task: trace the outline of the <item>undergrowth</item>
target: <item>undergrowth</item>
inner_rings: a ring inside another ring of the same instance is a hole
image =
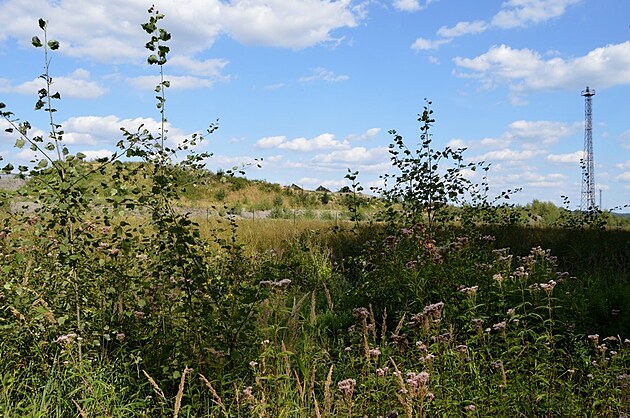
[[[33,37],[33,45],[44,50],[46,88],[39,91],[36,108],[50,114],[50,138],[37,137],[29,123],[20,121],[1,104],[2,117],[10,124],[18,148],[28,147],[39,154],[33,165],[16,168],[33,182],[27,192],[37,205],[34,210],[4,211],[0,233],[0,415],[7,417],[158,417],[289,417],[578,416],[623,417],[630,412],[630,326],[628,301],[628,232],[599,230],[600,218],[579,215],[562,229],[539,230],[515,227],[513,213],[484,199],[485,184],[473,185],[461,173],[485,165],[463,163],[462,150],[434,151],[429,131],[434,121],[429,101],[419,120],[422,124],[420,145],[410,146],[396,133],[391,149],[399,174],[387,178],[393,185],[379,223],[365,222],[357,172],[347,171],[352,187],[345,195],[349,221],[320,223],[278,219],[244,225],[224,206],[221,221],[195,217],[176,206],[182,198],[194,199],[195,178],[203,182],[205,155],[192,152],[199,141],[216,130],[216,125],[180,144],[170,143],[165,130],[166,92],[170,84],[164,77],[170,34],[160,26],[163,15],[151,7],[148,22],[142,25],[149,36],[147,63],[159,66],[160,80],[155,90],[162,126],[158,132],[123,130],[118,153],[90,164],[65,146],[62,127],[55,123],[53,102],[62,96],[52,89],[48,55],[60,45],[47,37],[47,22],[39,20],[44,39]],[[279,208],[293,196],[266,185],[278,197],[267,204]],[[241,183],[228,173],[222,174],[235,189]],[[283,231],[259,234],[270,225]],[[306,194],[295,194],[308,207]],[[440,164],[451,161],[453,165],[443,171]],[[105,173],[109,182],[94,181]]]

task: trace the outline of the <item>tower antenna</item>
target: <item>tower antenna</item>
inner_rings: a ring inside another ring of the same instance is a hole
[[[596,210],[595,192],[594,165],[592,131],[592,98],[595,94],[595,90],[591,89],[587,86],[585,90],[580,93],[585,97],[585,123],[584,146],[584,152],[582,162],[582,179],[581,198],[580,211]]]

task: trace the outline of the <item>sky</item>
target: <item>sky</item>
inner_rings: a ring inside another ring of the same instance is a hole
[[[387,149],[395,129],[411,147],[419,141],[418,115],[430,99],[436,121],[432,129],[434,148],[465,148],[465,161],[490,163],[488,181],[493,195],[509,189],[522,189],[510,200],[523,205],[535,199],[562,204],[562,196],[569,197],[571,209],[580,206],[585,112],[583,89],[593,89],[593,136],[597,201],[605,210],[630,203],[630,4],[629,0],[157,0],[153,3],[166,17],[159,23],[172,34],[170,59],[163,69],[172,87],[166,91],[169,140],[174,144],[217,121],[220,127],[197,150],[214,153],[207,166],[212,170],[228,169],[262,159],[261,168],[249,165],[246,177],[314,189],[321,185],[334,191],[349,183],[344,177],[348,169],[359,172],[358,179],[366,190],[382,184],[381,175],[394,172]],[[147,20],[150,2],[133,0],[0,0],[0,102],[37,129],[47,131],[46,113],[33,111],[44,63],[43,51],[29,45],[33,35],[41,36],[38,18],[48,20],[48,38],[58,40],[61,47],[50,55],[50,73],[62,98],[55,116],[66,132],[65,140],[72,152],[83,152],[90,158],[110,156],[121,137],[120,126],[135,130],[141,123],[156,131],[160,117],[153,92],[159,73],[157,67],[146,64],[148,35],[139,26]],[[29,152],[13,148],[16,138],[0,130],[0,157],[16,165],[29,161]],[[480,172],[465,174],[474,182],[482,181]]]

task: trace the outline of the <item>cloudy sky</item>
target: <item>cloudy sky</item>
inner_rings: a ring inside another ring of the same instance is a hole
[[[203,147],[215,155],[208,163],[213,171],[263,158],[262,168],[249,168],[248,177],[312,188],[322,185],[334,190],[346,184],[343,178],[348,168],[360,171],[359,179],[366,188],[379,184],[379,175],[391,170],[387,148],[392,138],[388,131],[394,128],[412,144],[418,137],[419,125],[416,120],[426,97],[433,101],[436,121],[433,131],[435,147],[466,147],[466,160],[491,163],[489,182],[494,191],[523,188],[514,200],[524,204],[536,198],[561,204],[561,195],[569,196],[574,207],[580,206],[581,162],[584,139],[584,102],[581,92],[588,86],[596,90],[593,100],[593,129],[596,185],[605,209],[630,202],[630,1],[621,0],[173,0],[154,2],[166,16],[162,24],[172,35],[170,60],[164,69],[172,87],[167,91],[167,113],[172,141],[202,130],[218,119],[220,127]],[[157,67],[146,65],[145,34],[140,27],[152,2],[129,0],[0,0],[0,100],[19,116],[45,131],[45,114],[32,112],[43,66],[41,51],[29,46],[32,35],[39,35],[38,18],[49,21],[49,35],[62,45],[51,57],[51,73],[62,98],[57,115],[71,149],[92,157],[111,154],[121,137],[119,127],[158,126],[153,88],[157,80]],[[0,153],[7,162],[20,163],[29,156],[12,149],[13,139],[0,130]]]

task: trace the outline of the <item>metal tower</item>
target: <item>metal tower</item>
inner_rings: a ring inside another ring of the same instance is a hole
[[[595,90],[591,89],[587,86],[585,90],[580,93],[585,97],[585,123],[584,146],[584,154],[582,162],[582,180],[581,199],[580,210],[585,211],[596,209],[595,191],[594,168],[593,146],[592,135],[592,98],[595,94]]]

